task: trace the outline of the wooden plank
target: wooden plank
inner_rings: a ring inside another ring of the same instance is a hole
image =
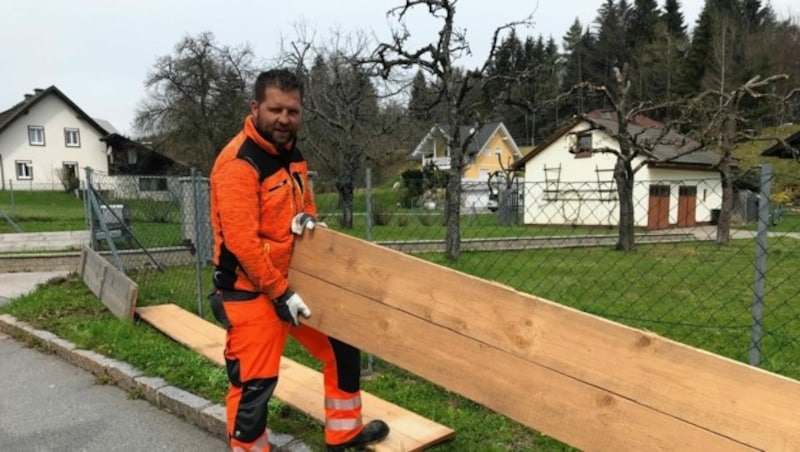
[[[96,253],[87,248],[83,248],[81,255],[81,264],[80,273],[84,282],[91,291],[99,298],[102,293],[105,270],[107,266],[105,260]]]
[[[643,406],[610,392],[525,360],[449,329],[433,324],[421,317],[387,307],[370,299],[301,273],[294,273],[290,276],[312,309],[312,317],[305,322],[339,339],[347,340],[422,377],[583,450],[608,451],[633,450],[700,450],[731,451],[754,450],[733,441]]]
[[[377,451],[418,451],[450,438],[454,435],[453,430],[377,397],[362,390],[363,414],[364,420],[383,419],[391,425],[391,432],[388,438],[372,448]],[[224,329],[193,314],[173,304],[137,308],[136,312],[141,318],[178,342],[196,351],[217,364],[224,366],[224,355],[225,333]],[[324,393],[321,373],[282,356],[280,378],[275,393],[275,397],[293,407],[319,420],[324,421],[323,399]]]
[[[490,407],[572,445],[594,450],[614,441],[622,449],[670,450],[684,448],[671,443],[685,435],[685,440],[706,439],[691,433],[694,427],[755,449],[790,450],[800,443],[800,423],[795,414],[800,402],[800,383],[645,332],[614,323],[564,306],[322,228],[304,236],[296,244],[290,275],[292,285],[310,305],[314,316],[306,322],[333,336],[382,357],[483,404],[485,388],[470,387],[483,366],[497,367],[494,360],[451,362],[435,376],[419,362],[418,352],[438,365],[459,354],[465,338],[488,348],[549,371],[542,373],[526,367],[527,376],[517,383],[529,389],[527,393],[509,388],[516,398],[503,405],[501,397]],[[556,398],[563,400],[552,414],[561,421],[555,426],[541,415],[522,419],[515,404],[555,403]],[[637,422],[631,415],[643,408],[678,422]],[[506,371],[487,376],[486,386],[517,377],[519,369],[510,366]],[[605,393],[576,397],[576,385],[567,385],[558,375]],[[414,330],[395,326],[401,316],[409,316],[425,323]],[[370,301],[357,309],[353,305],[360,296]],[[433,340],[434,326],[448,332]],[[611,413],[599,400],[612,401],[615,408]],[[591,439],[593,423],[605,426]],[[430,343],[443,352],[432,358]],[[686,449],[713,450],[699,443]],[[353,315],[366,308],[370,316]]]
[[[79,271],[84,282],[90,289],[113,314],[119,318],[131,321],[133,320],[135,307],[138,294],[138,285],[123,273],[119,271],[99,254],[85,246],[82,250]]]

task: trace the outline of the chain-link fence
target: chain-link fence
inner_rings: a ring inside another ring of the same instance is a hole
[[[795,274],[800,265],[800,212],[798,204],[800,177],[772,174],[766,165],[759,181],[735,181],[730,231],[726,234],[721,227],[722,185],[704,180],[665,180],[636,182],[633,187],[634,251],[618,251],[620,203],[614,183],[593,181],[558,183],[549,180],[528,182],[517,179],[496,185],[463,182],[459,208],[460,256],[453,261],[444,252],[448,231],[445,222],[446,189],[419,181],[395,180],[373,187],[369,180],[351,196],[340,196],[333,181],[314,180],[319,215],[332,228],[445,265],[559,303],[796,378],[800,378],[800,287]],[[196,173],[187,178],[94,175],[87,176],[93,188],[87,198],[87,216],[96,248],[112,249],[115,261],[140,285],[140,298],[145,304],[175,302],[203,313],[206,293],[211,289],[211,244],[207,180]],[[503,300],[487,300],[487,304],[502,304]]]

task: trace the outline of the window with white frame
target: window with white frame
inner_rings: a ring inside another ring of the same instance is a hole
[[[28,126],[28,132],[29,144],[33,146],[45,146],[44,126]]]
[[[80,138],[79,129],[75,128],[64,128],[65,147],[80,147]]]
[[[15,161],[16,171],[16,175],[18,180],[31,180],[33,177],[32,161]]]

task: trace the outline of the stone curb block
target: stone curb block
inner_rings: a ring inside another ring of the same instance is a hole
[[[22,322],[20,322],[12,316],[7,314],[2,314],[4,315],[0,315],[0,330],[12,336],[20,334],[20,326]]]
[[[158,406],[165,408],[192,423],[202,428],[204,425],[200,411],[212,404],[207,400],[173,386],[167,386],[158,390]]]
[[[26,324],[22,328],[26,334],[30,336],[38,343],[50,350],[50,343],[59,337],[54,334],[46,331],[34,329],[34,328]]]
[[[100,354],[93,351],[81,349],[75,349],[68,359],[68,361],[86,370],[99,377],[103,376],[106,372],[106,368],[111,365],[111,360],[108,358]]]
[[[225,407],[219,404],[214,404],[203,409],[200,413],[201,421],[204,423],[203,428],[215,435],[227,439],[227,424]]]
[[[144,375],[143,372],[125,362],[113,360],[112,364],[106,369],[106,373],[115,383],[126,391],[129,392],[133,391],[137,386],[135,380],[136,378]]]
[[[50,343],[50,350],[52,351],[63,360],[69,360],[69,356],[77,349],[76,345],[66,340],[59,338],[54,338]]]
[[[158,390],[168,385],[165,380],[159,377],[152,377],[142,376],[144,377],[139,377],[134,380],[136,390],[140,392],[142,398],[156,404],[158,399]]]

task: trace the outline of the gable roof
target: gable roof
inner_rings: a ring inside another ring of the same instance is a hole
[[[761,156],[770,157],[776,157],[784,159],[795,159],[800,158],[800,134],[800,130],[782,140],[791,147],[788,148],[779,142],[774,144],[761,153]]]
[[[57,88],[53,85],[46,89],[35,88],[33,94],[26,94],[24,100],[16,104],[7,110],[0,112],[0,134],[18,119],[29,111],[49,95],[54,95],[59,98],[77,113],[78,118],[85,120],[103,136],[107,135],[109,132],[94,119],[88,115]]]
[[[647,117],[637,117],[627,124],[627,129],[630,134],[635,137],[637,143],[644,144],[658,139],[658,143],[651,150],[652,156],[641,154],[652,166],[672,167],[678,165],[705,168],[715,167],[720,162],[720,156],[714,152],[702,149],[700,143],[670,128],[664,135],[664,124]],[[607,132],[612,137],[618,133],[619,124],[614,115],[603,113],[593,112],[589,114],[576,116],[521,159],[512,165],[512,169],[521,169],[528,162],[576,126],[584,122],[588,123],[589,127],[585,130],[599,130]],[[693,152],[680,155],[689,151]]]
[[[493,122],[485,124],[476,132],[467,149],[467,155],[473,155],[479,153],[496,133],[500,133],[509,144],[511,151],[517,156],[523,156],[507,129],[502,122]],[[409,160],[421,159],[424,151],[424,145],[436,135],[450,137],[450,127],[443,125],[435,125],[431,129],[412,152],[409,156]],[[459,136],[464,137],[469,135],[474,128],[471,126],[459,126]]]

